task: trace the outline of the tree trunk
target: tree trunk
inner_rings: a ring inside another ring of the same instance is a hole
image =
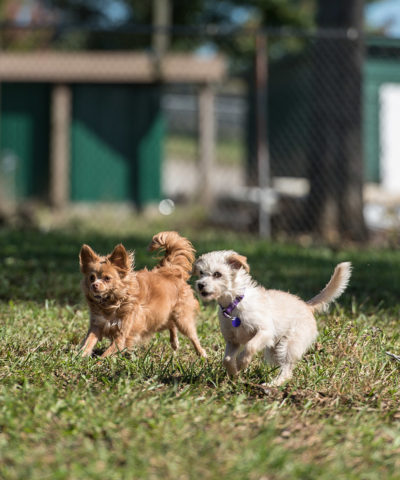
[[[363,193],[362,119],[361,98],[363,50],[362,26],[363,10],[363,0],[319,0],[317,20],[319,28],[333,28],[347,30],[347,36],[332,38],[320,38],[316,40],[313,59],[314,93],[313,122],[319,142],[313,139],[310,151],[310,193],[307,206],[307,218],[314,230],[331,240],[340,239],[344,237],[358,241],[365,240],[367,235],[363,214]]]

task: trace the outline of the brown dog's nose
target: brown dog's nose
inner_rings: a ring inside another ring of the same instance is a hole
[[[97,283],[93,283],[92,285],[92,289],[95,291],[98,291],[98,284]]]

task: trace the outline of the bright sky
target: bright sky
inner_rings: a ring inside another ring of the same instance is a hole
[[[366,8],[366,21],[368,26],[375,28],[383,28],[386,35],[393,37],[400,37],[400,0],[379,0],[370,4]]]

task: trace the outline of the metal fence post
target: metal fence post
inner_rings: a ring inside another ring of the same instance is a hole
[[[199,147],[198,160],[199,190],[198,195],[203,206],[210,207],[213,202],[213,193],[212,180],[215,173],[214,168],[216,125],[214,107],[214,90],[211,85],[206,83],[200,87],[198,102],[198,149]]]
[[[258,177],[259,197],[259,210],[258,214],[259,220],[259,235],[268,239],[271,235],[269,195],[270,197],[270,172],[269,151],[267,129],[267,91],[268,71],[267,64],[268,60],[267,53],[267,37],[264,33],[260,32],[256,34],[255,61],[255,81],[256,93],[255,97],[256,101],[255,109],[256,115],[256,150]]]

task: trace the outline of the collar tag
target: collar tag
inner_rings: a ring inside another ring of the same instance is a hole
[[[239,327],[241,323],[241,321],[239,317],[234,317],[236,318],[233,318],[231,322],[233,327]]]

